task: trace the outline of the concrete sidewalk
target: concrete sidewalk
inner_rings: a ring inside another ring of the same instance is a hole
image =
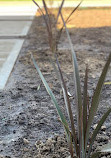
[[[7,82],[9,76],[13,68],[14,64],[15,63],[19,53],[21,49],[25,38],[31,25],[32,21],[33,20],[27,21],[23,21],[22,17],[18,17],[21,19],[18,21],[13,20],[13,17],[8,17],[10,18],[10,21],[1,21],[1,20],[9,18],[4,16],[0,17],[0,85],[0,89],[3,89],[5,86]],[[12,21],[11,19],[12,18]]]
[[[15,2],[11,2],[9,6],[9,3],[7,2],[1,2],[0,0],[0,89],[4,89],[9,77],[15,63],[21,49],[26,36],[29,30],[36,12],[37,8],[37,6],[34,11],[32,8],[32,5],[28,4],[26,5],[27,1],[23,4],[16,4]],[[36,7],[35,6],[33,3],[34,7]]]
[[[0,1],[0,15],[9,15],[7,16],[12,15],[30,15],[28,16],[32,15],[33,16],[37,9],[37,6],[31,1]],[[84,0],[81,5],[80,7],[111,7],[111,0]],[[81,0],[70,1],[66,0],[64,4],[64,7],[73,7],[77,6],[80,1]],[[61,1],[54,1],[52,5],[52,7],[58,7],[60,5]],[[38,4],[41,6],[43,6],[42,2],[39,1]],[[49,7],[51,6],[49,5],[48,5]],[[34,0],[36,1],[38,0]]]
[[[0,1],[0,15],[5,16],[31,16],[32,14],[32,17],[35,13],[37,9],[36,5],[31,1]]]

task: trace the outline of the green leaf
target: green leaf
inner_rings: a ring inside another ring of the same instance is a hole
[[[75,84],[76,97],[74,98],[78,99],[76,101],[78,108],[77,106],[77,111],[78,115],[76,116],[81,116],[79,115],[81,110],[81,113],[82,111],[81,107],[82,109],[82,98],[81,91],[80,80],[78,66],[76,55],[74,50],[72,42],[67,28],[63,18],[62,13],[61,15],[66,31],[70,46],[72,55],[73,62],[74,74],[74,86]]]
[[[88,78],[88,69],[86,66],[85,76],[84,85],[83,98],[83,127],[84,135],[84,139],[85,141],[85,137],[87,125],[87,116],[88,116],[87,112],[88,106],[87,108],[88,104],[88,98],[87,94],[88,84],[87,86]]]
[[[63,77],[61,69],[59,63],[58,59],[56,57],[57,61],[57,64],[61,79],[63,90],[64,98],[66,105],[66,107],[69,118],[71,125],[72,134],[74,143],[75,150],[76,154],[78,153],[77,146],[77,138],[75,130],[74,121],[72,111],[70,102],[68,94],[66,85]]]
[[[99,131],[101,128],[101,127],[107,118],[108,116],[111,112],[111,108],[109,109],[108,110],[103,116],[98,123],[97,127],[96,128],[93,132],[92,136],[90,140],[90,144],[88,150],[88,157],[90,155],[92,147],[93,144]]]
[[[34,55],[31,55],[32,59],[33,62],[36,69],[39,74],[40,77],[45,87],[53,102],[57,110],[59,116],[63,125],[64,125],[65,132],[67,137],[68,142],[71,155],[73,155],[73,151],[72,138],[68,125],[66,120],[58,104],[57,103],[57,102],[54,95],[51,90],[47,83],[40,70],[33,56]]]
[[[101,147],[103,148],[99,151],[102,152],[107,152],[111,153],[111,142],[109,142],[109,143]]]
[[[87,125],[86,138],[85,144],[85,148],[86,148],[89,137],[89,133],[90,129],[92,123],[98,107],[99,103],[100,96],[103,84],[104,84],[104,81],[109,67],[111,60],[111,52],[109,56],[109,57],[105,65],[101,75],[98,82],[95,92],[93,96],[93,97],[90,110],[89,117]]]
[[[31,56],[32,60],[37,71],[38,72],[41,79],[45,87],[53,102],[57,110],[58,114],[60,117],[61,121],[63,124],[65,129],[68,136],[69,138],[69,128],[66,120],[57,102],[55,97],[47,83],[39,68],[32,54]]]
[[[74,75],[74,79],[75,93],[76,91],[75,96],[77,108],[77,113],[78,129],[78,134],[80,149],[80,155],[82,156],[84,153],[84,141],[83,128],[83,124],[82,109],[82,96],[81,91],[80,80],[78,66],[76,55],[74,50],[72,42],[67,28],[63,17],[62,14],[61,12],[61,17],[64,24],[65,29],[66,31],[70,46],[71,50],[73,63]]]

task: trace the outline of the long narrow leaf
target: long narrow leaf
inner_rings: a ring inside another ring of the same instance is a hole
[[[73,138],[76,155],[78,153],[77,144],[77,138],[75,130],[74,121],[71,107],[69,98],[66,86],[62,73],[58,60],[57,59],[57,64],[61,79],[63,87],[64,98],[66,103],[66,108],[68,113],[69,119],[71,123],[71,127]]]
[[[32,54],[31,56],[32,60],[37,71],[45,87],[53,102],[57,110],[58,114],[60,117],[62,124],[63,122],[64,127],[66,130],[67,134],[69,134],[69,128],[66,120],[57,102],[55,97],[47,83],[39,68]]]
[[[72,158],[73,158],[74,154],[73,146],[72,139],[72,135],[70,135],[70,136],[69,149],[71,157]]]
[[[73,158],[73,152],[72,139],[68,125],[66,120],[58,104],[57,103],[57,102],[54,95],[53,94],[45,79],[42,74],[33,56],[34,55],[31,55],[32,59],[33,62],[36,69],[39,74],[40,77],[45,87],[53,102],[57,110],[57,111],[62,123],[64,126],[65,131],[67,138],[69,146],[70,150],[69,148],[72,158]]]
[[[52,25],[50,17],[48,12],[48,8],[46,4],[45,0],[42,0],[46,14],[47,18],[48,18],[47,21],[49,29],[49,41],[50,47],[52,50],[53,52],[53,39],[54,41],[53,37],[52,30]]]
[[[90,110],[89,117],[87,125],[86,136],[85,144],[85,148],[86,148],[89,137],[89,133],[90,129],[92,123],[98,107],[99,103],[100,95],[102,88],[102,87],[104,83],[105,78],[110,64],[111,62],[111,52],[109,56],[109,57],[105,65],[101,75],[98,82],[95,92],[93,96],[93,97]]]
[[[52,66],[56,74],[56,76],[58,80],[60,83],[61,85],[61,82],[60,75],[55,63],[56,61],[55,60],[57,59],[53,59],[51,55],[50,58],[50,60],[49,58],[51,65],[52,63]],[[54,54],[53,53],[53,55],[54,55]],[[62,88],[62,85],[61,86]]]
[[[87,108],[88,104],[88,97],[87,93],[88,87],[87,82],[88,84],[88,69],[86,66],[85,76],[84,85],[83,98],[83,127],[84,135],[84,139],[85,141],[85,136],[87,124],[87,114],[88,116],[87,112],[88,106]]]
[[[72,15],[79,7],[83,1],[84,0],[81,0],[81,1],[72,11],[67,18],[65,22],[67,25],[67,23]]]
[[[80,154],[83,154],[84,153],[83,149],[84,151],[84,145],[83,141],[84,142],[83,127],[82,108],[82,96],[81,91],[80,80],[78,67],[76,55],[74,50],[72,42],[67,28],[63,17],[61,12],[61,18],[64,24],[65,29],[66,31],[70,46],[72,55],[73,62],[74,74],[74,82],[75,82],[74,84],[76,93],[75,94],[76,96],[74,97],[78,100],[76,100],[77,106],[77,115],[78,125],[78,129],[79,135],[78,133],[79,138],[80,148]]]
[[[48,18],[49,29],[51,30],[51,22],[50,17],[48,12],[48,8],[46,4],[45,0],[42,0],[46,14]]]
[[[95,130],[94,131],[90,141],[90,144],[88,150],[88,154],[87,158],[89,158],[91,152],[92,146],[100,129],[101,129],[101,127],[110,113],[111,113],[111,108],[109,109],[108,110],[103,116],[100,120]]]
[[[78,66],[76,55],[75,51],[74,50],[72,42],[67,28],[62,15],[61,13],[62,20],[63,20],[66,31],[68,38],[71,50],[73,62],[74,74],[74,80],[75,84],[73,85],[75,85],[76,97],[75,97],[77,100],[77,107],[78,105],[77,110],[78,110],[77,113],[79,114],[80,110],[81,110],[82,113],[81,107],[82,109],[82,96],[81,91],[80,80]],[[77,115],[79,116],[81,115]]]

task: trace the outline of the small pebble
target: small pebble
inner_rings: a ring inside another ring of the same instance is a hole
[[[29,141],[25,138],[24,137],[23,141],[25,144],[29,144]]]
[[[106,126],[104,124],[101,128],[101,131],[105,131],[106,130]]]

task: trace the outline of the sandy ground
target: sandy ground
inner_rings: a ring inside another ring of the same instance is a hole
[[[34,21],[24,44],[5,90],[0,92],[0,155],[10,158],[61,158],[66,158],[69,154],[68,149],[64,138],[62,132],[63,132],[63,128],[59,120],[55,109],[34,67],[30,57],[30,52],[33,52],[34,56],[38,63],[45,77],[52,89],[61,107],[63,108],[64,103],[62,94],[60,92],[60,85],[56,77],[53,69],[50,64],[49,59],[51,55],[48,46],[47,41],[48,41],[44,23],[41,17],[37,17]],[[110,19],[111,10],[109,8],[107,16],[104,16],[105,9],[98,11],[94,9],[93,11],[89,10],[81,10],[77,12],[81,14],[77,22],[74,22],[74,17],[70,25],[77,26],[69,29],[74,46],[76,52],[79,65],[81,80],[82,81],[81,85],[83,86],[83,79],[85,68],[85,64],[88,63],[89,67],[89,79],[88,83],[89,93],[89,97],[91,98],[102,69],[106,61],[111,49],[111,21],[105,24],[104,19]],[[63,34],[59,46],[59,50],[58,55],[59,59],[68,88],[68,89],[72,96],[71,99],[73,106],[74,119],[76,120],[74,104],[73,100],[74,92],[73,86],[71,56],[65,32],[63,30]],[[104,85],[101,97],[100,105],[97,114],[95,118],[94,125],[111,104],[111,85]],[[105,144],[111,139],[111,114],[107,119],[104,125],[104,129],[100,131],[100,132],[93,148],[93,150],[98,149],[98,146]],[[87,15],[91,16],[96,15],[94,19],[93,25],[90,23],[92,18],[87,19]],[[102,158],[110,158],[111,156],[109,153],[99,156]],[[111,77],[111,72],[110,70],[107,76],[106,81],[110,81]],[[45,144],[46,138],[53,138],[47,141]],[[100,15],[99,21],[101,21],[101,27],[99,24],[98,19]],[[40,140],[44,142],[44,146],[40,141]],[[64,15],[68,12],[68,8],[66,12]],[[87,25],[85,27],[84,21]],[[61,137],[56,136],[54,137],[55,134]],[[80,28],[80,22],[82,26]],[[83,14],[85,21],[83,19]]]

